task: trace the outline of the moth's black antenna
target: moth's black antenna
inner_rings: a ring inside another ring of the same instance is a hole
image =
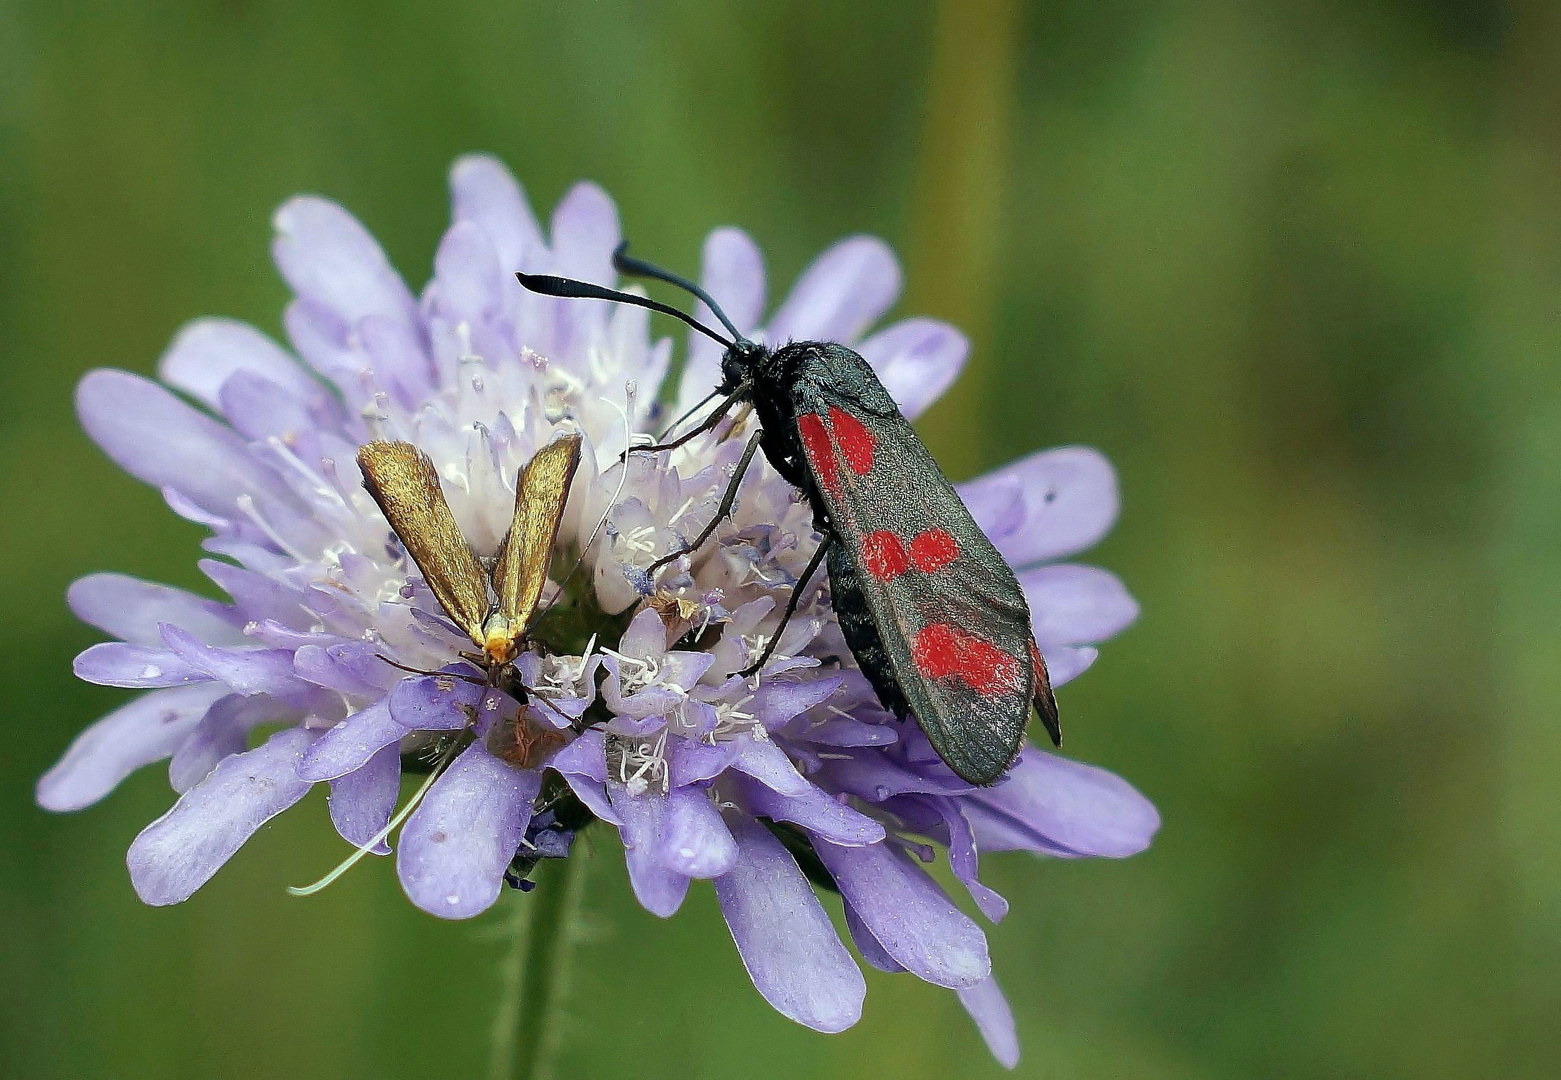
[[[614,268],[621,274],[659,280],[687,291],[702,301],[722,323],[735,340],[742,341],[746,339],[711,296],[701,287],[690,280],[637,258],[627,255],[628,241],[624,240],[618,245],[613,254]]]
[[[535,275],[517,272],[516,277],[524,288],[540,294],[568,298],[583,298],[598,299],[638,306],[677,318],[729,350],[735,344],[680,310],[642,296],[607,288],[583,281],[550,275]]]

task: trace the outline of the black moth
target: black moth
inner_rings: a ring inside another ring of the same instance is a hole
[[[745,338],[704,291],[686,279],[625,255],[621,246],[613,262],[620,273],[666,281],[701,298],[732,336],[728,340],[681,311],[639,296],[557,276],[516,274],[525,288],[548,295],[631,303],[676,317],[723,345],[722,382],[703,403],[723,398],[703,423],[675,440],[639,449],[650,452],[674,448],[715,427],[738,402],[751,403],[762,425],[746,448],[715,517],[696,539],[652,564],[654,569],[701,546],[729,511],[744,473],[759,448],[780,475],[806,493],[823,541],[795,587],[782,619],[784,625],[820,562],[827,558],[833,603],[844,637],[884,707],[899,718],[913,715],[936,751],[955,773],[970,783],[989,784],[1001,777],[1019,753],[1033,703],[1054,743],[1061,744],[1057,708],[1043,659],[1033,639],[1027,602],[1012,570],[976,524],[952,486],[863,357],[839,343],[803,341],[771,349]],[[767,662],[768,650],[749,671]]]

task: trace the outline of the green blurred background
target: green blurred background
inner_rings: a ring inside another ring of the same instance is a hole
[[[457,153],[488,149],[509,162],[543,212],[579,177],[607,185],[639,250],[688,270],[711,226],[740,222],[763,244],[777,294],[821,247],[854,230],[881,233],[907,258],[908,294],[897,310],[956,319],[975,339],[970,373],[921,428],[956,478],[1052,443],[1099,445],[1121,469],[1124,517],[1092,559],[1124,576],[1145,614],[1063,697],[1073,754],[1122,772],[1159,804],[1166,824],[1151,852],[1120,864],[988,859],[987,879],[1015,902],[991,941],[1019,1018],[1025,1077],[1554,1077],[1561,1059],[1561,730],[1555,700],[1561,688],[1561,13],[1555,3],[1375,0],[728,3],[596,4],[0,1],[0,554],[4,554],[0,884],[0,1070],[6,1077],[435,1077],[480,1075],[497,979],[500,917],[449,925],[414,911],[381,861],[308,902],[284,895],[340,856],[318,794],[267,828],[188,904],[157,911],[135,901],[122,862],[127,842],[172,799],[161,768],[146,769],[93,810],[58,818],[34,808],[31,785],[79,729],[126,695],[73,682],[69,658],[96,637],[64,609],[66,583],[99,568],[209,589],[194,567],[199,535],[89,445],[70,412],[73,381],[97,364],[149,371],[175,328],[197,314],[230,313],[277,333],[285,291],[268,263],[269,212],[295,191],[329,193],[361,216],[417,288],[447,219],[445,171]],[[864,1021],[841,1037],[817,1036],[774,1015],[749,986],[706,886],[666,924],[633,905],[614,843],[597,842],[565,1077],[927,1077],[1000,1075],[950,993],[872,972]]]

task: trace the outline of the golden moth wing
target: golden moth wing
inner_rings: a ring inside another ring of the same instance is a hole
[[[481,566],[462,534],[443,495],[436,470],[429,458],[410,443],[377,441],[360,447],[357,458],[367,488],[449,617],[479,645],[483,643],[482,626],[488,607],[487,582]]]
[[[553,549],[569,490],[581,458],[582,435],[575,433],[556,440],[539,450],[517,477],[515,506],[511,528],[502,544],[494,567],[493,582],[501,613],[507,620],[512,640],[521,636],[535,611],[549,571]]]

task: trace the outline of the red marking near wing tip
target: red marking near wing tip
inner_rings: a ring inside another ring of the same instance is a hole
[[[940,570],[954,561],[960,553],[959,545],[950,533],[940,528],[935,528],[922,532],[913,539],[910,548],[910,559],[920,571],[930,573]]]
[[[829,418],[834,431],[834,436],[850,468],[859,475],[865,475],[873,469],[876,442],[876,438],[854,415],[832,405],[829,409]]]
[[[815,414],[804,414],[797,417],[797,423],[807,456],[820,483],[833,495],[838,498],[840,494],[837,466],[823,417]]]
[[[863,562],[868,572],[880,580],[888,581],[907,571],[910,565],[910,559],[900,538],[890,531],[879,530],[866,535],[862,540]]]
[[[918,670],[930,679],[956,675],[980,695],[999,695],[1023,690],[1023,668],[1017,659],[988,642],[946,623],[933,623],[918,629],[911,643],[912,658]]]

